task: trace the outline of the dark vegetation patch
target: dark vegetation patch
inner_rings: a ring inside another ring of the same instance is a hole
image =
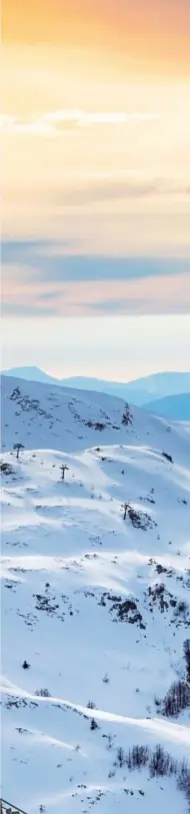
[[[178,600],[175,606],[174,619],[176,622],[176,627],[178,627],[182,624],[185,624],[185,626],[189,627],[190,625],[189,611],[189,607],[186,601],[182,600]]]
[[[37,615],[33,614],[34,613],[29,612],[25,614],[18,609],[17,608],[16,614],[23,619],[26,626],[30,628],[33,631],[35,627],[38,622],[38,618]]]
[[[93,731],[97,729],[99,729],[99,727],[95,719],[93,718],[92,717],[90,727],[91,731]]]
[[[124,601],[114,603],[111,608],[110,612],[116,611],[118,620],[121,621],[125,621],[131,624],[136,624],[142,629],[146,629],[146,625],[144,624],[142,615],[139,611],[136,602],[129,599]]]
[[[1,471],[3,475],[4,474],[8,476],[12,474],[13,472],[13,470],[11,466],[8,462],[2,461],[0,461],[0,473]]]
[[[190,684],[190,639],[186,639],[184,642],[183,649],[184,657],[185,661],[186,673],[186,679],[189,684]]]
[[[156,571],[159,575],[163,573],[167,573],[167,568],[162,566],[162,565],[158,563],[155,568]]]
[[[162,574],[166,574],[170,579],[174,574],[174,572],[172,568],[167,568],[159,563],[158,564],[154,558],[150,558],[149,563],[148,561],[149,566],[155,565],[155,569],[158,574],[158,575]],[[183,580],[183,577],[182,578]]]
[[[133,417],[129,407],[128,403],[126,403],[122,418],[122,422],[121,422],[123,426],[125,426],[132,425],[132,421]]]
[[[52,415],[42,408],[38,399],[33,399],[26,395],[22,395],[19,387],[16,387],[10,396],[10,400],[13,400],[17,402],[20,406],[23,411],[28,412],[32,411],[36,412],[39,416],[43,416],[45,419],[49,420],[53,420]]]
[[[39,690],[37,690],[35,691],[35,695],[39,697],[50,698],[51,696],[51,694],[47,688],[43,688]]]
[[[113,621],[117,622],[118,621],[127,622],[131,624],[136,624],[142,629],[146,629],[146,625],[144,623],[142,615],[139,610],[137,604],[139,600],[134,600],[133,598],[129,598],[125,600],[122,600],[121,596],[112,594],[111,593],[103,592],[99,604],[104,607],[106,606],[108,602],[112,603],[109,611],[111,614],[115,612],[115,617]]]
[[[44,611],[49,615],[53,616],[59,608],[59,605],[56,603],[55,605],[55,597],[52,598],[47,596],[44,596],[40,594],[34,594],[33,597],[34,597],[36,602],[35,606],[37,610]]]
[[[17,709],[22,708],[28,707],[31,709],[38,707],[38,703],[34,701],[30,701],[30,700],[25,698],[13,696],[7,694],[4,706],[8,709],[10,709],[13,707]]]
[[[178,761],[173,759],[171,755],[166,751],[164,749],[162,745],[157,744],[153,750],[147,746],[135,746],[125,754],[123,747],[118,747],[116,755],[116,759],[114,763],[114,769],[127,767],[129,771],[140,770],[147,767],[151,778],[164,777],[169,777],[174,776],[176,779],[177,788],[183,792],[189,805],[190,805],[190,768],[186,760]],[[111,771],[108,775],[111,776]]]
[[[183,680],[179,680],[172,683],[164,699],[163,700],[155,699],[155,703],[158,708],[158,710],[163,715],[167,717],[176,717],[182,712],[190,707],[190,639],[185,639],[183,647],[183,654],[185,665],[185,674]]]
[[[144,497],[140,496],[139,500],[140,499],[142,501],[148,502],[149,503],[153,505],[154,505],[156,501],[155,500],[152,496],[151,498],[149,495]]]
[[[101,432],[106,428],[106,425],[104,423],[100,422],[94,422],[91,420],[89,420],[84,422],[87,427],[94,429]]]
[[[149,602],[149,606],[152,610],[156,605],[162,613],[170,607],[172,602],[174,607],[177,603],[177,600],[173,599],[172,595],[167,590],[164,583],[156,583],[155,585],[149,586],[148,591]]]
[[[161,711],[164,716],[169,717],[178,717],[179,713],[190,707],[190,685],[185,681],[177,681],[172,684],[164,699]]]
[[[156,528],[157,524],[148,513],[143,513],[145,512],[138,511],[132,507],[130,503],[127,502],[126,501],[122,507],[124,511],[124,520],[128,517],[132,524],[134,528],[139,528],[143,530],[151,529]]]
[[[183,600],[179,600],[168,591],[164,583],[157,583],[148,587],[148,594],[149,606],[151,613],[156,606],[163,613],[169,610],[169,609],[173,609],[173,615],[171,618],[171,624],[175,624],[177,628],[184,624],[187,628],[190,624],[189,617],[189,607],[187,603]]]
[[[52,618],[55,616],[63,623],[66,615],[66,610],[69,616],[73,616],[74,614],[72,604],[68,596],[61,594],[59,598],[59,602],[57,602],[57,597],[50,593],[50,584],[46,582],[45,589],[45,594],[32,594],[35,601],[35,607],[37,611],[41,611],[45,613]],[[61,605],[67,606],[63,612]]]
[[[16,588],[20,583],[13,580],[5,579],[4,583],[4,587],[10,590],[12,590],[13,593],[16,593]]]
[[[171,455],[165,452],[162,452],[162,456],[168,461],[172,463],[173,463],[173,460]]]
[[[81,417],[80,413],[76,410],[76,403],[81,404],[80,400],[74,399],[69,403],[68,407],[74,418],[78,422],[91,429],[101,432],[106,429],[110,428],[119,431],[120,427],[112,422],[109,416],[103,410],[99,410],[99,414],[102,418],[102,420],[90,419]],[[98,449],[97,451],[99,451],[99,447]]]

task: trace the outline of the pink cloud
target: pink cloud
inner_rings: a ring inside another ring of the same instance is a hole
[[[187,312],[190,308],[190,275],[182,273],[178,275],[166,276],[161,280],[159,276],[133,280],[107,280],[60,282],[47,281],[43,282],[38,279],[38,273],[34,268],[32,281],[30,272],[30,279],[27,279],[27,268],[21,276],[19,269],[8,266],[4,278],[2,288],[3,305],[6,313],[10,310],[19,313],[24,314],[24,309],[31,309],[31,313],[45,315],[47,311],[58,316],[84,316],[96,314],[117,313],[158,313]]]

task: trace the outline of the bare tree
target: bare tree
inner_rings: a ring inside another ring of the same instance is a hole
[[[66,479],[65,478],[65,471],[68,470],[69,470],[69,468],[66,464],[62,464],[60,468],[62,473],[62,480]]]
[[[24,449],[24,445],[20,443],[16,443],[13,448],[17,451],[16,458],[19,459],[19,454],[21,449]]]

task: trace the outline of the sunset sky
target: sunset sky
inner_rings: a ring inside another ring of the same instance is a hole
[[[37,364],[58,376],[78,374],[125,380],[157,369],[189,369],[190,320],[190,0],[72,0],[2,0],[2,25],[3,109],[1,119],[3,150],[2,287],[4,332],[2,366]]]

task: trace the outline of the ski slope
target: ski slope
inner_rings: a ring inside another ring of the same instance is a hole
[[[185,814],[188,810],[187,796],[177,787],[175,774],[151,776],[149,764],[140,769],[130,770],[125,757],[134,745],[147,746],[151,755],[159,743],[175,762],[188,758],[190,751],[189,705],[175,716],[164,716],[163,701],[174,681],[185,681],[184,641],[189,638],[190,538],[190,438],[187,425],[173,425],[138,408],[128,407],[119,399],[97,393],[67,389],[2,376],[2,462],[11,469],[2,472],[2,640],[1,710],[3,743],[2,756],[2,796],[30,814],[88,814],[94,809],[99,814],[157,814],[172,807],[173,814]],[[23,444],[18,461],[14,445]],[[60,468],[67,465],[64,481]],[[119,760],[120,747],[125,758]],[[29,667],[23,669],[25,659]]]

